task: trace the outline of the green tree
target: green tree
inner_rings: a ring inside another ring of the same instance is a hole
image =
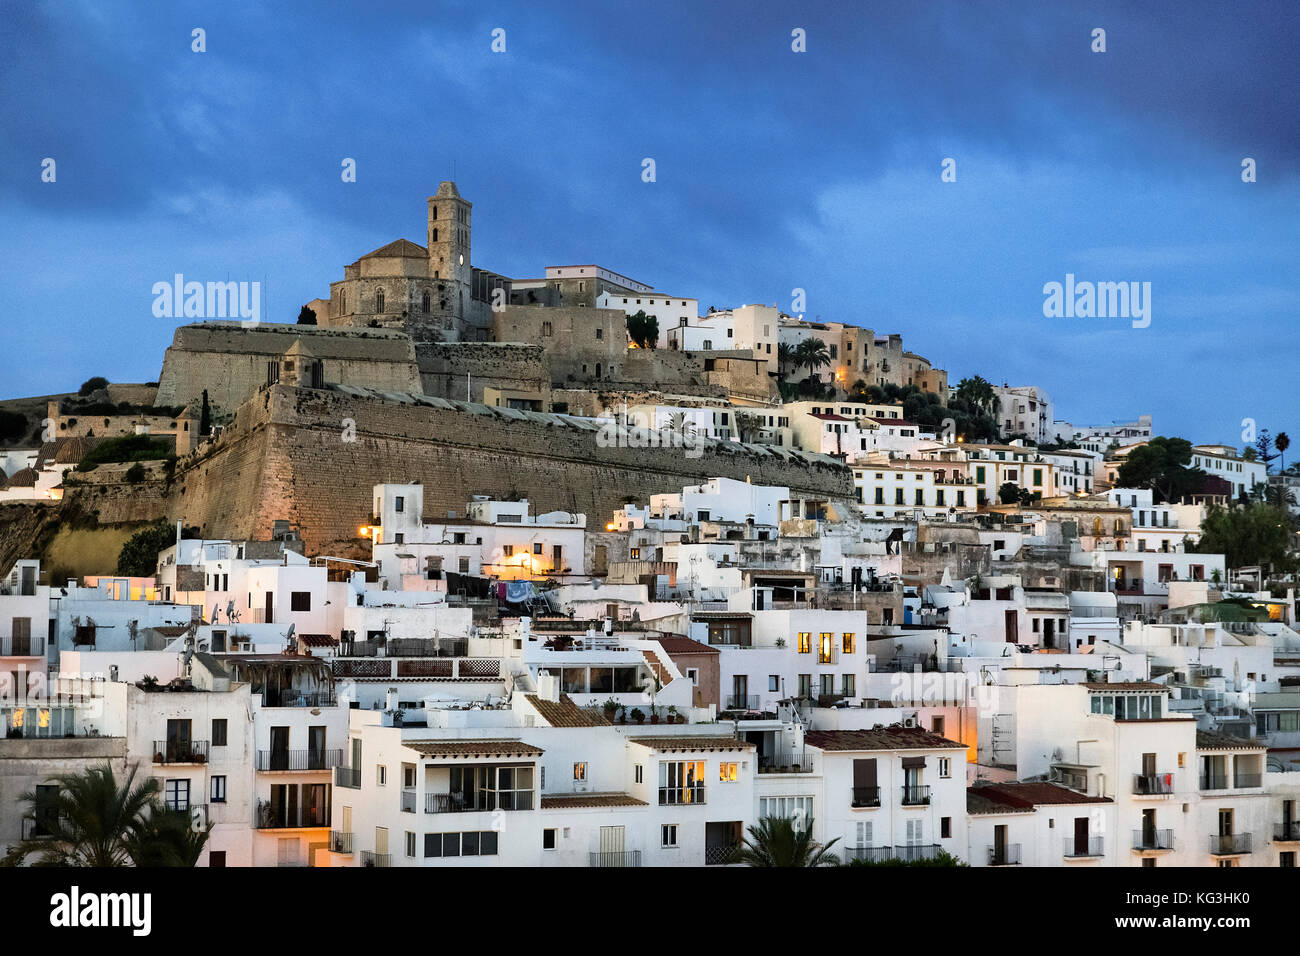
[[[126,841],[127,852],[134,864],[139,867],[195,867],[209,838],[211,827],[195,831],[188,813],[171,810],[160,804],[155,804],[152,810],[139,825],[132,830]]]
[[[807,338],[799,343],[794,349],[794,357],[796,368],[806,367],[811,375],[815,374],[818,369],[830,365],[831,361],[826,343],[818,338]]]
[[[81,397],[85,397],[100,389],[105,388],[109,383],[107,379],[101,376],[95,376],[83,382],[79,389],[78,394]]]
[[[54,804],[41,803],[34,792],[24,793],[20,799],[28,803],[33,816],[37,816],[49,836],[23,844],[21,850],[38,856],[38,865],[85,867],[118,867],[132,864],[131,847],[137,833],[145,828],[147,815],[156,807],[160,784],[153,776],[136,783],[137,767],[132,767],[120,789],[110,765],[106,763],[77,774],[62,774],[54,778],[60,789]]]
[[[1195,547],[1197,553],[1223,554],[1228,568],[1262,565],[1270,565],[1286,569],[1295,563],[1287,555],[1291,531],[1288,517],[1276,507],[1261,502],[1233,508],[1211,507],[1202,525],[1202,535]]]
[[[794,365],[795,361],[795,357],[794,350],[790,344],[786,342],[780,342],[778,345],[778,378],[783,380]]]
[[[954,394],[962,400],[992,416],[996,416],[1000,407],[1000,403],[990,382],[977,375],[972,377],[960,380]]]
[[[314,310],[305,305],[300,310],[296,324],[303,325],[317,325],[317,316]]]
[[[175,543],[175,530],[166,523],[154,525],[136,532],[124,544],[120,551],[115,574],[133,577],[147,577],[156,574],[159,552]]]
[[[933,856],[909,860],[893,858],[878,861],[874,860],[855,859],[850,862],[849,866],[884,867],[948,868],[966,867],[970,865],[942,850]]]
[[[1187,467],[1192,458],[1192,446],[1188,440],[1180,438],[1167,438],[1162,436],[1151,439],[1148,443],[1132,450],[1118,470],[1118,485],[1122,487],[1151,489],[1158,497],[1158,501],[1174,502],[1201,487],[1207,475],[1200,469]]]
[[[1004,505],[1016,503],[1020,499],[1021,489],[1015,483],[1009,482],[1005,482],[1000,487],[998,491],[998,499]]]
[[[837,838],[824,845],[812,840],[813,819],[809,818],[798,826],[791,818],[766,817],[748,828],[748,833],[736,855],[735,862],[747,864],[752,867],[817,867],[839,865],[839,859],[828,850],[837,842]]]
[[[626,323],[629,336],[636,345],[641,348],[652,349],[656,347],[659,331],[657,315],[647,315],[644,310],[640,310],[634,314],[627,316]]]
[[[1274,445],[1281,458],[1279,470],[1280,473],[1285,473],[1286,469],[1285,462],[1285,452],[1290,448],[1290,440],[1287,432],[1279,432],[1274,439]]]

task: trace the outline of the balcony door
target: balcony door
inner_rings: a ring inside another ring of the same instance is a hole
[[[732,707],[739,709],[746,707],[747,695],[747,675],[733,675],[733,696]]]
[[[1005,643],[1018,643],[1018,612],[1015,610],[1007,610],[1004,615],[1005,625]]]
[[[167,723],[167,760],[172,761],[188,760],[191,749],[192,735],[192,722],[187,719],[169,719]]]
[[[274,596],[272,591],[266,591],[264,594],[264,623],[272,623],[274,612]]]
[[[1089,847],[1089,817],[1076,817],[1074,823],[1074,853],[1078,856],[1084,856],[1088,855]]]
[[[325,747],[326,741],[326,726],[309,726],[308,731],[308,767],[315,770],[326,769]]]
[[[625,849],[625,826],[601,826],[599,834],[601,854],[622,854]]]
[[[286,726],[272,726],[270,730],[270,757],[269,770],[289,770],[289,734],[290,728]]]
[[[1005,860],[1007,848],[1007,825],[995,825],[994,830],[994,842],[993,847],[995,860],[1001,862]]]
[[[1156,845],[1156,818],[1154,809],[1144,809],[1142,812],[1142,841],[1144,846],[1148,847],[1152,847]]]
[[[1218,811],[1218,833],[1220,837],[1232,837],[1234,833],[1233,826],[1233,810],[1228,808],[1223,808]]]
[[[309,784],[303,786],[303,825],[322,827],[329,825],[329,813],[327,784]]]

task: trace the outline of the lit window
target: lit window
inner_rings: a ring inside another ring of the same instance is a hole
[[[797,642],[797,652],[802,654],[805,653],[811,653],[811,632],[799,632]]]
[[[576,781],[586,781],[586,762],[574,762],[574,775],[573,779]]]
[[[855,635],[852,633],[844,633],[842,641],[842,653],[846,654],[850,654],[854,653],[855,639]]]
[[[832,647],[833,635],[829,632],[821,632],[819,642],[818,663],[830,663],[832,659]]]
[[[719,779],[723,782],[736,782],[738,778],[739,765],[735,762],[722,762],[719,764],[720,772]]]

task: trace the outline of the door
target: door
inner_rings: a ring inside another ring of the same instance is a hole
[[[552,569],[560,572],[563,568],[563,550],[561,545],[553,545],[552,552]]]
[[[1043,646],[1048,649],[1055,649],[1055,620],[1047,617],[1043,622],[1043,636],[1044,634]]]
[[[1156,840],[1156,821],[1154,809],[1144,809],[1142,812],[1142,841],[1144,846],[1149,847],[1155,846]]]
[[[1220,837],[1231,837],[1233,834],[1233,809],[1224,809],[1218,810],[1218,832]]]
[[[1007,610],[1005,613],[1005,642],[1010,643],[1018,643],[1018,631],[1017,610]]]
[[[264,623],[272,623],[274,615],[274,600],[272,591],[266,591],[264,599]]]
[[[600,858],[602,865],[620,866],[625,848],[625,826],[601,826],[599,831],[600,847]]]
[[[998,863],[1004,862],[1006,858],[1007,844],[1007,825],[996,825],[994,829],[994,838],[993,851],[994,861]]]
[[[747,675],[733,675],[733,697],[730,707],[738,709],[742,709],[747,707]]]
[[[853,759],[853,795],[852,805],[856,807],[873,806],[877,805],[879,801],[877,778],[877,764],[875,758]]]
[[[273,770],[289,770],[289,726],[273,726],[270,730],[270,749],[268,769]]]
[[[1088,855],[1089,835],[1089,819],[1086,817],[1078,817],[1075,819],[1074,832],[1074,853],[1078,856],[1083,856]]]
[[[325,753],[326,726],[309,726],[308,731],[308,768],[314,770],[327,769]]]
[[[187,719],[168,719],[167,726],[166,759],[170,762],[188,761],[190,757],[192,736],[191,721]]]
[[[388,829],[385,827],[375,827],[375,853],[378,855],[386,855],[388,852]]]
[[[304,804],[303,821],[304,825],[318,827],[324,827],[329,825],[329,810],[326,784],[311,784],[303,786],[303,800]]]
[[[352,810],[351,806],[344,806],[342,813],[342,828],[341,832],[346,834],[351,835],[352,831]]]
[[[362,742],[360,738],[352,738],[351,743],[351,759],[350,768],[355,776],[359,774],[361,769],[362,752],[361,748]]]

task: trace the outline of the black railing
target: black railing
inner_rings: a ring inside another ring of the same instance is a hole
[[[893,858],[908,862],[936,858],[943,848],[936,844],[905,844],[893,847]]]
[[[362,850],[360,856],[361,865],[365,867],[391,867],[391,854],[380,854],[373,851],[368,851]]]
[[[23,816],[21,827],[21,839],[26,840],[36,840],[51,837],[57,821],[57,813],[38,810],[35,816]]]
[[[880,807],[880,789],[877,785],[869,787],[852,787],[852,808]]]
[[[729,844],[720,846],[706,847],[705,854],[705,865],[727,865],[739,862],[740,844]]]
[[[641,867],[641,850],[626,850],[624,851],[602,851],[589,853],[589,865],[593,867]]]
[[[901,805],[910,806],[929,805],[931,787],[927,785],[904,785],[902,789]]]
[[[462,794],[440,793],[428,793],[425,797],[424,813],[448,813],[490,811],[499,809],[507,811],[532,810],[534,805],[534,795],[532,791],[508,791],[495,793],[481,792],[468,801]]]
[[[255,817],[255,826],[259,829],[323,828],[330,826],[330,812],[328,807],[312,806],[299,806],[293,807],[259,800]]]
[[[1075,837],[1065,837],[1064,842],[1064,857],[1071,858],[1100,857],[1104,855],[1103,844],[1103,836],[1085,838]]]
[[[1171,829],[1152,829],[1145,828],[1133,830],[1133,850],[1173,850],[1173,835]]]
[[[870,847],[854,846],[856,847],[845,847],[843,851],[843,857],[845,861],[858,860],[873,862],[881,862],[894,858],[894,852],[892,846]]]
[[[1300,841],[1300,821],[1288,821],[1275,824],[1274,829],[1274,840],[1280,842],[1295,842]]]
[[[334,769],[334,782],[336,786],[352,789],[360,789],[361,785],[361,772],[359,768],[353,768],[345,766],[336,766]]]
[[[262,703],[264,707],[298,707],[331,708],[336,706],[336,698],[333,692],[315,692],[303,693],[291,691],[262,692]]]
[[[1221,835],[1210,835],[1209,853],[1216,855],[1228,855],[1243,854],[1252,852],[1252,834],[1248,833],[1241,834]]]
[[[194,740],[160,740],[154,742],[154,751],[153,762],[158,763],[170,764],[191,763],[206,763],[208,756],[209,746],[208,741]]]
[[[346,832],[335,830],[331,830],[330,849],[334,852],[344,854],[351,854],[353,851],[353,834],[350,832]]]
[[[256,770],[269,772],[284,771],[326,771],[339,766],[342,759],[342,749],[308,749],[306,750],[262,750],[257,752],[256,761]]]
[[[759,706],[759,699],[758,695],[729,695],[727,698],[726,710],[757,710]]]
[[[995,845],[988,847],[988,866],[994,866],[1020,865],[1021,861],[1021,844],[1010,844],[1001,846]]]
[[[702,783],[694,786],[672,787],[659,787],[659,805],[687,805],[704,804],[706,800],[706,791]]]
[[[759,755],[758,768],[759,773],[812,773],[814,768],[812,753],[807,752],[766,755]]]
[[[1133,789],[1134,795],[1161,795],[1173,793],[1172,775],[1168,774],[1144,775],[1135,775]]]

